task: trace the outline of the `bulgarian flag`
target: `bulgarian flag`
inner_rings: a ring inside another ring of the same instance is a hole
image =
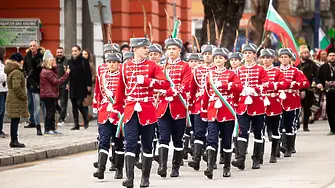
[[[319,28],[319,48],[322,50],[326,50],[331,47],[331,43],[330,42],[321,28]]]
[[[264,29],[272,32],[276,34],[277,36],[282,36],[282,38],[280,37],[280,40],[285,40],[281,42],[286,45],[286,39],[287,41],[287,48],[291,48],[293,52],[296,56],[297,62],[296,60],[295,66],[299,65],[300,63],[298,49],[298,45],[295,40],[293,35],[288,26],[274,8],[272,4],[272,0],[270,0],[267,14],[264,26]]]

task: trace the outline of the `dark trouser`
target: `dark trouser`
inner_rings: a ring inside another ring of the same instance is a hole
[[[57,99],[55,98],[44,98],[40,99],[44,102],[46,109],[46,113],[45,128],[45,132],[47,132],[51,130],[55,130],[55,119],[56,107],[56,103]]]
[[[215,121],[213,122],[208,122],[208,128],[207,143],[207,147],[211,147],[215,150],[217,150],[218,146],[218,141],[219,131],[221,136],[223,147],[223,151],[227,153],[231,153],[232,151],[232,136],[234,128],[234,125],[235,121],[219,122]]]
[[[326,112],[328,117],[328,121],[330,129],[331,132],[335,133],[335,91],[331,91],[326,93]]]
[[[82,115],[85,122],[87,122],[88,115],[85,111],[83,105],[84,98],[76,99],[78,98],[71,98],[72,107],[72,111],[73,115],[74,123],[76,126],[79,126],[79,115],[78,110],[80,111]]]
[[[30,123],[31,123],[35,124],[34,113],[34,102],[31,89],[29,88],[27,88],[28,104],[28,109],[30,117],[29,119]]]
[[[238,115],[238,121],[240,130],[239,133],[238,140],[240,140],[246,142],[247,142],[248,138],[248,132],[250,129],[250,125],[252,125],[255,142],[259,143],[263,143],[262,134],[262,132],[264,124],[264,115],[258,115],[252,116],[248,115],[246,112],[242,115]]]
[[[283,119],[283,127],[285,130],[286,135],[294,135],[296,130],[296,110],[288,111],[283,110],[283,115],[282,113]]]
[[[67,91],[65,85],[64,87],[60,87],[59,91],[60,95],[60,111],[59,122],[64,122],[66,118],[67,114],[68,98],[68,89]]]
[[[159,144],[169,146],[170,141],[172,136],[172,138],[173,144],[175,148],[180,148],[182,151],[183,147],[183,136],[185,131],[186,125],[186,118],[178,119],[177,120],[173,119],[170,113],[170,109],[168,107],[163,117],[158,120],[159,129],[160,135],[159,140]]]
[[[194,132],[195,140],[198,142],[203,143],[203,146],[206,142],[206,135],[208,126],[208,122],[202,120],[199,114],[195,114],[194,117]]]
[[[119,138],[115,136],[117,131],[117,125],[114,125],[108,121],[104,124],[98,124],[99,142],[99,150],[104,150],[108,152],[110,148],[110,141],[112,137],[114,142],[114,146],[115,151],[120,153],[124,153],[123,137],[121,135],[120,138]]]
[[[190,119],[191,123],[191,126],[187,127],[186,126],[185,134],[189,136],[191,136],[191,132],[195,133],[194,132],[194,116],[196,115],[192,114],[189,114]]]
[[[125,137],[124,137],[126,144],[125,148],[126,154],[130,155],[134,157],[137,149],[138,137],[140,134],[141,138],[142,150],[144,154],[151,155],[152,157],[152,151],[153,147],[152,144],[154,136],[154,124],[150,124],[145,126],[142,126],[139,122],[138,116],[137,112],[134,112],[130,120],[125,124],[124,129]]]
[[[0,135],[3,131],[3,122],[5,111],[5,107],[7,92],[1,92],[0,95]]]
[[[12,141],[17,141],[18,139],[18,126],[20,122],[20,118],[11,118],[10,129],[11,142]]]
[[[307,90],[306,89],[306,94],[304,99],[301,100],[302,107],[303,113],[303,128],[306,129],[308,128],[309,120],[310,115],[311,117],[311,108],[313,104],[314,96],[314,95],[313,91]]]
[[[278,115],[274,116],[266,116],[265,119],[265,123],[268,128],[271,129],[272,137],[274,139],[280,139],[280,127],[281,119],[281,115]],[[263,133],[264,135],[264,130]]]

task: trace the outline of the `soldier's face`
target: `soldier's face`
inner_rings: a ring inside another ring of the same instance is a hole
[[[261,57],[262,64],[267,67],[271,66],[273,64],[274,58],[268,56],[265,56]]]
[[[157,52],[150,52],[149,55],[149,60],[154,61],[157,63],[159,63],[160,62],[161,54]]]
[[[191,68],[195,68],[193,67],[198,66],[199,62],[198,60],[191,60],[189,61],[188,62],[188,63]]]
[[[230,64],[232,69],[235,69],[240,66],[241,62],[240,60],[236,58],[232,58],[231,60],[230,58]]]
[[[208,63],[212,63],[213,59],[212,54],[211,52],[206,52],[203,54],[204,62]]]
[[[107,61],[106,63],[110,71],[113,72],[117,71],[119,69],[119,65],[120,63],[116,61]]]
[[[214,62],[217,67],[223,67],[224,66],[226,61],[227,61],[225,57],[220,55],[218,55],[214,57]]]
[[[256,56],[256,54],[254,52],[250,51],[244,51],[243,54],[243,56],[245,60],[245,62],[253,62]]]
[[[148,52],[148,46],[144,46],[140,47],[134,48],[134,55],[136,55],[136,57],[143,59],[144,59],[148,57],[149,50]]]
[[[178,58],[180,54],[181,50],[180,48],[174,45],[170,45],[170,47],[169,45],[166,51],[168,57],[172,60],[174,60]]]
[[[288,65],[289,65],[289,64],[291,60],[290,56],[289,56],[285,54],[283,56],[282,54],[279,58],[280,63],[285,66]]]
[[[329,53],[328,56],[328,60],[333,63],[335,62],[335,53]]]

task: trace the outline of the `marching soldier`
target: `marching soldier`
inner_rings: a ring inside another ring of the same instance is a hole
[[[308,80],[311,85],[311,86],[315,84],[319,84],[318,78],[317,77],[318,67],[315,62],[310,59],[310,53],[308,47],[305,45],[301,45],[300,48],[301,61],[297,68],[302,71]],[[314,95],[313,88],[308,88],[301,90],[300,95],[301,93],[301,101],[303,113],[303,131],[310,131],[308,127],[309,122],[309,118],[312,114],[311,113],[311,108],[313,104],[314,99]]]
[[[266,128],[270,130],[272,139],[271,153],[269,163],[277,163],[276,152],[279,145],[280,134],[279,129],[281,119],[282,109],[280,99],[284,93],[279,93],[278,90],[283,90],[287,89],[290,83],[286,81],[284,75],[279,68],[274,67],[273,63],[275,55],[275,51],[271,49],[263,49],[260,53],[260,58],[264,67],[268,74],[269,81],[273,83],[274,87],[266,92],[263,92],[264,100],[267,101],[266,108],[266,112],[265,122]],[[262,155],[264,152],[264,142],[262,150],[263,148]],[[265,126],[263,129],[263,134],[265,131]],[[263,159],[263,155],[261,157],[261,162]],[[263,143],[265,140],[263,138]]]
[[[226,69],[225,64],[228,58],[229,51],[225,48],[216,48],[213,52],[213,56],[216,69],[209,73],[209,74],[205,88],[205,94],[203,95],[202,114],[201,112],[202,118],[208,119],[208,131],[206,149],[208,158],[207,169],[203,172],[209,179],[213,179],[213,172],[218,146],[218,141],[219,131],[221,136],[224,154],[224,158],[223,177],[231,177],[230,167],[232,151],[232,137],[236,118],[235,113],[233,97],[233,93],[240,93],[242,90],[242,86],[238,77],[234,71],[228,70]]]
[[[117,122],[111,118],[112,106],[114,102],[114,98],[116,89],[119,79],[119,65],[121,62],[122,55],[118,53],[109,53],[105,56],[106,66],[105,70],[100,69],[97,75],[95,91],[95,102],[94,108],[96,108],[98,112],[98,118],[99,146],[98,169],[93,175],[99,179],[104,179],[104,174],[106,163],[108,157],[111,137],[112,137],[114,142],[115,156],[115,164],[116,172],[114,178],[117,179],[122,179],[123,175],[124,153],[123,139],[121,135],[120,138],[115,137],[117,130]]]
[[[206,83],[206,77],[210,71],[214,70],[215,68],[212,57],[212,53],[214,46],[212,45],[203,45],[201,49],[201,54],[203,55],[204,63],[195,68],[193,74],[190,91],[190,108],[191,114],[194,114],[194,134],[195,138],[194,145],[193,157],[192,161],[188,161],[188,165],[196,170],[200,170],[200,163],[202,154],[205,146],[206,140],[206,135],[208,124],[207,122],[203,120],[200,116],[201,110],[201,105],[202,97],[204,93],[204,87]]]
[[[128,62],[128,60],[131,60],[134,56],[134,52],[125,52],[123,55],[123,63]]]
[[[284,74],[285,79],[290,83],[289,89],[279,91],[283,93],[281,99],[282,99],[281,103],[283,110],[282,114],[284,130],[283,131],[285,135],[283,142],[286,143],[286,147],[284,157],[291,157],[294,138],[295,133],[296,129],[296,109],[299,108],[300,101],[296,99],[299,94],[299,90],[305,88],[309,88],[309,83],[307,79],[300,72],[297,68],[291,66],[290,63],[292,56],[292,51],[287,48],[283,48],[279,50],[279,60],[281,64],[280,69]]]
[[[162,47],[158,44],[154,44],[150,45],[148,49],[149,49],[149,57],[148,55],[149,60],[156,62],[156,64],[160,65],[160,60],[162,56]]]
[[[255,60],[256,56],[256,52],[257,46],[251,43],[247,43],[242,45],[242,52],[245,60],[245,64],[238,69],[237,73],[240,77],[241,82],[243,86],[243,90],[240,95],[238,106],[236,112],[238,117],[239,129],[240,127],[239,135],[237,140],[238,144],[238,150],[239,155],[237,160],[232,162],[232,165],[244,171],[245,167],[246,154],[248,142],[248,133],[251,124],[253,129],[254,139],[254,149],[252,157],[253,164],[252,165],[252,169],[259,169],[260,167],[259,162],[261,155],[263,141],[262,136],[262,131],[264,122],[264,118],[265,110],[264,105],[263,98],[260,94],[265,91],[270,86],[267,73],[262,66],[256,64]]]
[[[318,85],[318,89],[323,87],[325,91],[326,91],[326,112],[328,117],[328,121],[330,129],[330,131],[327,135],[335,135],[335,108],[334,110],[335,102],[335,52],[335,48],[330,48],[328,51],[328,58],[329,62],[322,65],[321,66],[319,70],[319,79],[322,85],[322,87]]]
[[[180,165],[183,157],[183,137],[186,126],[187,111],[186,94],[189,90],[189,86],[191,81],[191,70],[187,63],[182,61],[180,58],[180,54],[182,46],[182,41],[177,38],[168,38],[165,42],[165,48],[167,52],[167,60],[164,69],[164,73],[170,82],[171,86],[166,92],[166,93],[159,96],[158,106],[157,110],[159,119],[158,122],[158,126],[160,135],[159,140],[159,166],[157,174],[163,177],[167,177],[167,165],[169,145],[171,138],[173,142],[174,150],[172,162],[172,169],[170,177],[178,177]]]
[[[148,187],[153,155],[152,152],[152,144],[154,136],[154,126],[157,121],[156,109],[154,105],[153,90],[156,89],[168,89],[170,86],[163,73],[160,67],[155,62],[145,59],[148,55],[148,47],[150,43],[149,39],[145,37],[146,38],[130,38],[130,45],[134,52],[134,58],[126,63],[123,63],[120,72],[119,84],[117,85],[115,104],[113,106],[114,115],[113,119],[117,119],[117,113],[123,114],[125,116],[121,120],[124,124],[124,137],[126,145],[125,151],[126,180],[121,184],[125,187],[133,187],[134,175],[135,155],[137,147],[138,137],[141,136],[142,152],[142,175],[140,187]]]

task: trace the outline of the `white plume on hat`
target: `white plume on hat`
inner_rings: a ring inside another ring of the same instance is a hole
[[[53,59],[54,58],[51,52],[49,51],[51,50],[46,50],[43,57],[43,61],[50,60],[48,59]]]

